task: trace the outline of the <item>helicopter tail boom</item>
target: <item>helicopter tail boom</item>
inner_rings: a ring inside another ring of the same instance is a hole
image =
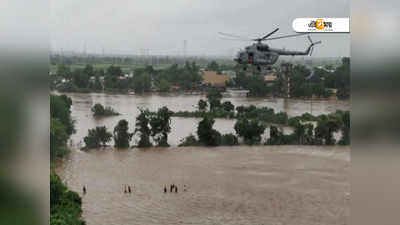
[[[294,56],[297,55],[312,55],[314,46],[322,43],[321,41],[313,42],[310,36],[308,36],[308,40],[310,41],[310,44],[308,48],[304,51],[290,51],[278,49],[271,49],[271,51],[273,51],[279,54],[280,55]]]

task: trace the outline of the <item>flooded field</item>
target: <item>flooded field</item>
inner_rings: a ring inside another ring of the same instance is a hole
[[[89,225],[132,224],[171,224],[197,224],[201,225],[216,224],[241,224],[325,225],[347,224],[349,212],[349,149],[341,147],[268,146],[250,147],[193,148],[178,148],[138,150],[116,150],[108,149],[86,152],[74,150],[67,161],[60,166],[57,171],[72,190],[82,193],[83,184],[87,186],[87,194],[83,196],[83,216]],[[178,187],[178,193],[163,193],[163,186],[175,183]],[[132,194],[124,194],[124,184],[132,185],[133,189]],[[185,184],[188,190],[183,191]]]
[[[350,188],[349,179],[350,153],[349,147],[304,146],[247,146],[210,148],[192,147],[181,148],[175,147],[180,139],[191,133],[195,133],[198,119],[184,118],[173,118],[172,123],[172,131],[169,137],[171,148],[130,149],[116,150],[111,148],[98,150],[82,151],[74,148],[69,156],[57,165],[56,170],[70,188],[83,196],[83,217],[89,225],[168,224],[197,224],[201,225],[216,224],[240,225],[244,224],[287,225],[325,225],[347,224],[349,213]],[[176,96],[140,96],[89,94],[68,94],[73,100],[72,116],[76,121],[76,132],[72,137],[73,144],[79,143],[87,133],[88,129],[104,125],[111,131],[120,119],[127,119],[133,132],[135,118],[138,112],[137,107],[145,107],[155,111],[158,107],[167,106],[173,110],[193,110],[201,96],[180,95]],[[311,102],[298,100],[229,98],[235,106],[252,104],[272,107],[277,111],[285,111],[291,116],[309,112]],[[315,101],[312,106],[314,115],[333,112],[337,109],[349,110],[349,103],[337,101]],[[111,106],[123,115],[96,120],[91,116],[90,107],[96,103]],[[214,127],[222,133],[234,132],[233,127],[234,121],[218,119]],[[163,187],[175,183],[178,187],[178,193],[163,193]],[[131,194],[124,194],[124,184],[133,187]],[[83,185],[87,186],[87,195],[82,194]]]

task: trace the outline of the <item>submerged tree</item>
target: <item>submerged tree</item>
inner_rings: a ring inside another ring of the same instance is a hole
[[[100,126],[102,127],[97,127],[93,129],[89,129],[88,132],[88,134],[85,138],[84,136],[84,141],[86,145],[86,148],[97,148],[102,146],[106,146],[107,143],[111,141],[112,135],[110,132],[108,132],[106,127],[104,126]]]
[[[151,135],[154,139],[157,142],[158,146],[168,147],[169,146],[168,141],[168,133],[170,133],[171,129],[170,125],[171,121],[171,117],[173,113],[173,112],[168,109],[168,108],[164,106],[164,107],[160,108],[156,114],[151,116],[150,122],[151,128]]]
[[[327,116],[323,115],[319,120],[316,128],[315,129],[315,137],[318,145],[319,144],[334,145],[336,141],[333,137],[333,133],[338,131],[341,126],[341,122],[337,117],[333,116]]]
[[[223,109],[228,112],[234,111],[235,107],[230,101],[225,101],[222,105]]]
[[[265,127],[262,123],[261,125],[257,120],[248,120],[247,118],[243,118],[239,120],[235,124],[234,128],[236,132],[239,136],[244,138],[245,143],[250,145],[259,143],[261,140],[261,136],[264,132],[265,131]]]
[[[206,101],[202,99],[201,98],[198,102],[198,109],[201,111],[206,111],[208,105],[207,101]]]
[[[128,121],[124,120],[120,120],[114,129],[113,135],[114,137],[115,147],[120,148],[128,148],[133,134],[128,132],[129,128],[128,127]]]
[[[114,109],[108,106],[109,107],[105,107],[99,103],[97,103],[91,108],[91,112],[92,110],[94,116],[107,116],[120,115]]]
[[[350,113],[351,112],[347,111],[342,115],[343,126],[342,127],[342,137],[340,141],[339,142],[340,145],[349,145],[350,143]]]
[[[276,126],[271,126],[270,129],[270,136],[266,143],[266,144],[271,145],[278,145],[282,144],[282,132],[280,132]]]
[[[210,146],[216,146],[220,145],[221,141],[221,135],[217,130],[213,129],[213,125],[215,121],[215,120],[209,117],[204,117],[202,121],[199,122],[197,130],[197,134],[201,143]]]
[[[210,111],[212,111],[219,107],[220,107],[221,103],[222,96],[221,92],[217,89],[213,88],[214,89],[210,89],[207,94],[207,98],[210,106]]]
[[[140,109],[140,113],[136,118],[135,130],[134,134],[139,133],[139,135],[140,139],[138,143],[138,147],[148,147],[152,146],[152,142],[151,144],[150,139],[151,130],[149,126],[150,120],[149,115],[150,117],[150,112],[147,110]]]

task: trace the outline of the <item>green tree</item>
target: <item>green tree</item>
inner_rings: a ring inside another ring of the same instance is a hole
[[[148,147],[152,146],[152,143],[150,141],[151,130],[149,126],[150,120],[150,114],[148,110],[140,109],[140,113],[136,118],[135,130],[134,134],[139,133],[140,139],[138,143],[138,147]]]
[[[170,86],[171,86],[169,82],[165,79],[162,79],[158,81],[157,84],[158,91],[163,92],[169,92],[170,90]]]
[[[210,71],[216,71],[218,75],[219,74],[221,73],[221,71],[220,67],[216,61],[213,61],[208,64],[206,69]]]
[[[65,127],[59,119],[55,118],[51,118],[50,121],[50,156],[51,160],[57,157],[61,157],[62,156],[67,152],[66,147],[67,141],[69,137],[69,136],[66,131]]]
[[[213,129],[213,125],[215,122],[215,120],[211,118],[206,116],[199,122],[197,130],[197,134],[199,138],[199,142],[208,146],[216,146],[220,145],[221,141],[221,135],[217,130]]]
[[[112,135],[110,132],[108,132],[106,127],[104,126],[100,126],[102,127],[96,127],[96,132],[99,137],[100,141],[102,145],[102,146],[106,146],[107,143],[111,141]]]
[[[225,101],[222,105],[223,109],[228,112],[234,111],[235,107],[230,101]]]
[[[96,131],[96,129],[89,129],[88,131],[88,135],[84,137],[84,141],[87,149],[92,148],[99,148],[101,145],[100,139]]]
[[[71,113],[70,108],[72,104],[72,100],[68,97],[64,95],[58,96],[54,95],[50,95],[50,117],[56,119],[57,119],[62,123],[68,136],[75,132],[74,126],[74,122],[71,118]]]
[[[142,74],[135,75],[133,79],[133,88],[136,93],[140,93],[147,92],[151,91],[151,77],[149,74],[145,73],[140,73]]]
[[[70,79],[71,77],[71,72],[70,67],[64,64],[58,64],[57,67],[57,75],[63,77],[67,79]]]
[[[119,115],[113,108],[109,107],[110,106],[104,108],[104,106],[99,103],[97,103],[91,108],[91,112],[92,110],[94,116],[108,116]]]
[[[93,129],[89,129],[88,132],[88,134],[85,138],[84,136],[84,141],[86,145],[87,148],[98,148],[102,146],[106,146],[109,141],[110,143],[112,136],[113,135],[109,132],[108,132],[106,127],[104,126],[100,126],[102,127],[97,127]]]
[[[98,103],[94,105],[91,109],[91,110],[94,114],[92,115],[97,116],[104,115],[105,108],[104,107],[104,106]]]
[[[95,76],[95,81],[93,85],[93,89],[99,91],[103,89],[103,86],[98,75]]]
[[[201,111],[206,111],[208,105],[207,101],[205,101],[202,99],[201,98],[198,102],[198,109]]]
[[[310,93],[309,88],[310,90],[310,85],[306,79],[311,73],[311,72],[306,66],[302,65],[295,65],[292,71],[292,75],[290,79],[290,96],[293,97],[301,97],[308,96]]]
[[[173,112],[168,109],[168,108],[164,106],[164,107],[160,108],[156,114],[156,115],[151,116],[150,122],[151,130],[151,134],[159,146],[167,147],[169,146],[168,141],[168,133],[170,133],[171,129],[170,125],[171,121],[171,117],[173,113]]]
[[[123,75],[123,73],[120,67],[118,66],[116,66],[112,65],[108,67],[107,70],[106,74],[109,76],[118,77]]]
[[[278,145],[283,144],[282,141],[282,137],[283,135],[281,131],[280,132],[276,126],[270,126],[270,135],[269,139],[268,139],[266,144],[271,145]]]
[[[234,128],[239,137],[243,137],[246,144],[251,144],[249,145],[260,143],[261,139],[261,135],[263,134],[265,130],[265,126],[261,124],[256,120],[249,120],[246,118],[242,118],[236,122],[234,126]]]
[[[115,147],[120,148],[128,148],[133,134],[128,132],[129,128],[128,125],[128,121],[124,120],[120,120],[116,126],[115,126],[113,134],[115,145]]]
[[[305,143],[306,127],[299,122],[300,123],[297,123],[295,127],[294,134],[297,140],[297,144],[300,144],[301,145]]]
[[[226,146],[230,146],[237,145],[239,144],[238,139],[234,134],[230,133],[231,134],[226,134],[222,135],[221,141],[221,145]]]
[[[87,74],[81,69],[77,69],[72,72],[73,80],[73,81],[75,85],[79,88],[87,88],[89,83],[90,76]]]
[[[343,113],[342,117],[343,125],[341,131],[342,129],[342,136],[340,141],[339,142],[340,145],[349,145],[350,143],[350,113],[351,112],[347,111]]]
[[[333,133],[338,131],[341,126],[341,121],[337,118],[333,116],[330,116],[322,115],[318,122],[316,127],[315,130],[315,135],[317,143],[318,144],[334,145],[336,141],[333,137]]]
[[[201,144],[196,138],[193,134],[190,134],[190,135],[184,138],[180,141],[179,147],[186,146],[200,146]]]
[[[51,170],[50,177],[50,225],[65,225],[70,224],[79,225],[83,225],[86,223],[80,219],[82,210],[81,211],[81,206],[82,202],[80,196],[76,192],[70,191],[67,188],[62,182],[60,178],[57,176],[53,170]]]
[[[207,98],[210,105],[210,111],[214,111],[215,109],[220,107],[221,103],[222,95],[220,91],[218,89],[212,88],[207,93]]]
[[[86,64],[85,68],[83,69],[83,73],[84,73],[90,77],[95,75],[95,72],[93,66],[90,64]]]
[[[351,83],[350,74],[350,59],[349,57],[345,57],[343,58],[342,59],[342,65],[335,70],[334,75],[336,76],[336,80],[335,82],[336,86],[338,89],[337,95],[339,99],[346,99],[350,98],[350,87]]]

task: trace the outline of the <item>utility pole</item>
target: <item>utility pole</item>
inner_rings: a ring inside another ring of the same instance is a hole
[[[184,40],[183,43],[183,55],[185,60],[186,60],[186,56],[187,44],[187,40]]]

